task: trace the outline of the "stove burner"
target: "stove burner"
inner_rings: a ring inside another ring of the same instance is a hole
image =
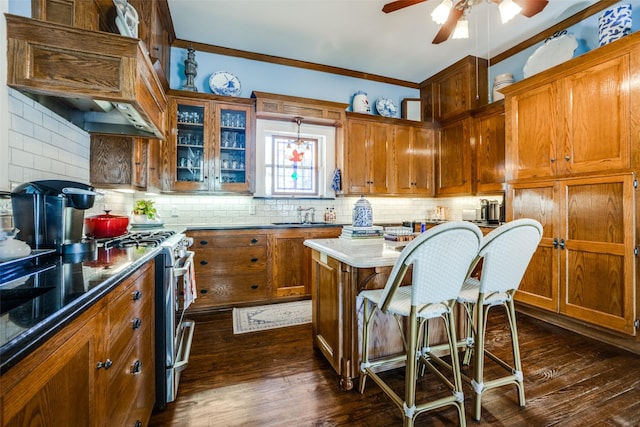
[[[113,248],[140,247],[154,247],[158,246],[169,237],[175,234],[175,231],[167,230],[162,230],[160,231],[152,231],[131,233],[112,239],[103,242],[102,245],[105,250]]]

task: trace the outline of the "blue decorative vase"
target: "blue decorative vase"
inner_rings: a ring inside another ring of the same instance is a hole
[[[355,204],[353,209],[352,220],[352,225],[355,227],[369,227],[373,226],[373,217],[371,204],[362,196]]]
[[[621,38],[631,33],[632,21],[632,6],[629,4],[622,4],[607,9],[598,17],[598,26],[599,46],[603,46]]]

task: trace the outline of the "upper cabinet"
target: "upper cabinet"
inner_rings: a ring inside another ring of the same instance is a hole
[[[240,192],[245,193],[253,191],[253,175],[255,150],[254,143],[255,135],[252,102],[248,100],[238,100],[237,103],[207,100],[205,95],[201,95],[197,98],[187,97],[171,97],[168,121],[169,133],[166,144],[169,156],[168,164],[171,190],[184,191]]]
[[[437,132],[437,174],[435,182],[437,195],[441,196],[462,195],[468,195],[472,193],[472,174],[471,163],[474,138],[472,134],[473,126],[473,120],[470,116],[465,118],[448,123],[439,128]]]
[[[633,35],[598,49],[598,55],[586,54],[561,68],[557,67],[506,88],[507,138],[510,142],[506,153],[508,161],[511,165],[508,180],[548,177],[572,176],[586,173],[622,171],[632,167],[633,152],[639,149],[632,144],[632,138],[638,133],[632,129],[638,126],[637,119],[640,107],[638,99],[640,88],[633,84],[640,76],[640,68],[638,62],[640,48],[633,45],[638,36]]]
[[[347,119],[347,133],[344,150],[344,183],[343,187],[345,194],[389,194],[390,162],[390,152],[393,129],[389,124],[366,118],[351,118]]]
[[[392,192],[396,194],[404,194],[434,196],[434,186],[434,132],[433,128],[414,125],[395,125],[393,129],[393,137]]]
[[[475,147],[472,158],[474,174],[474,193],[479,194],[498,193],[504,191],[505,175],[505,126],[504,101],[497,101],[473,112],[474,123]]]
[[[439,121],[451,118],[484,105],[488,103],[488,63],[486,59],[468,56],[421,83],[421,96],[424,106],[424,121]]]

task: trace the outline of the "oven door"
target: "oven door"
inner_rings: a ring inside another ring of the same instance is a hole
[[[195,279],[193,265],[194,252],[187,250],[185,256],[177,260],[172,267],[168,268],[170,278],[166,296],[166,332],[171,334],[166,341],[166,355],[167,359],[165,375],[166,383],[167,402],[173,402],[176,397],[181,372],[185,369],[188,364],[195,325],[193,321],[184,318],[185,311],[195,298]]]

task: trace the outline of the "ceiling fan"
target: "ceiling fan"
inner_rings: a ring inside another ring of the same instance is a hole
[[[459,0],[454,6],[451,0],[442,0],[442,3],[432,12],[432,19],[442,26],[431,43],[438,44],[444,42],[453,34],[453,38],[468,38],[468,24],[465,14],[471,7],[485,1],[492,2],[498,4],[503,24],[519,13],[526,17],[531,17],[542,11],[548,3],[548,0]],[[428,0],[396,0],[384,5],[382,9],[383,13],[389,13],[417,4],[427,1]]]

